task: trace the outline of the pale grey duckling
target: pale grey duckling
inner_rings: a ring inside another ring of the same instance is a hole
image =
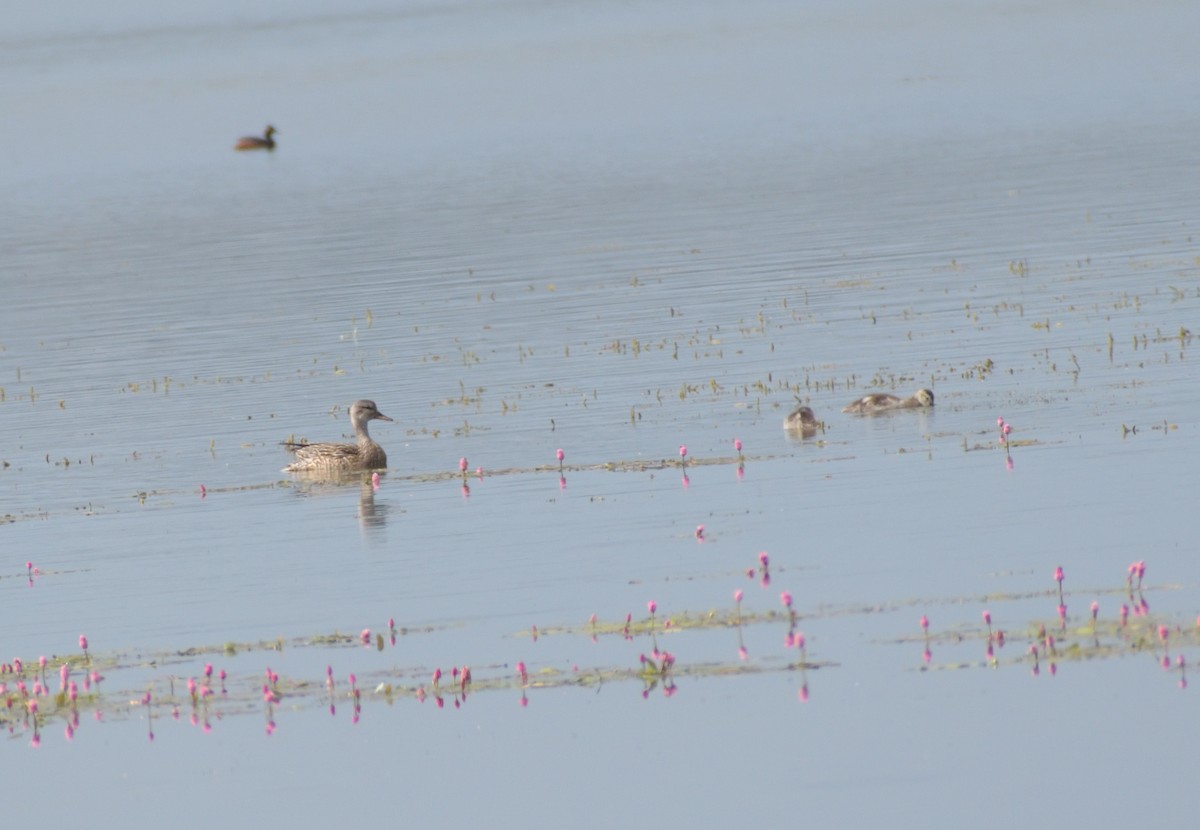
[[[913,409],[934,407],[934,393],[927,389],[919,389],[915,394],[907,398],[900,398],[894,395],[882,393],[874,393],[863,397],[851,403],[842,410],[844,413],[863,414],[872,414],[899,409]]]
[[[286,447],[296,455],[296,461],[284,468],[283,472],[305,472],[334,473],[379,469],[387,467],[387,458],[384,449],[369,436],[367,424],[372,419],[394,421],[379,411],[375,403],[370,400],[359,400],[352,405],[349,412],[351,422],[357,440],[357,444],[329,443],[303,444],[285,443]]]

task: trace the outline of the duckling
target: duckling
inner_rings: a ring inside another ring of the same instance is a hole
[[[930,408],[934,406],[934,395],[932,391],[927,389],[920,389],[909,398],[901,398],[890,394],[878,393],[870,394],[855,401],[845,407],[842,411],[846,413],[861,414],[873,414],[898,409]]]
[[[296,460],[283,469],[284,472],[313,472],[329,474],[386,468],[387,464],[386,454],[382,447],[369,436],[367,423],[374,419],[389,421],[394,420],[380,412],[373,401],[364,399],[356,402],[350,408],[349,415],[357,440],[357,444],[329,443],[306,444],[284,443],[285,447],[296,455]]]

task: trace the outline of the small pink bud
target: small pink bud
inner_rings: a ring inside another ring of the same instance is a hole
[[[766,551],[763,551],[758,554],[758,559],[760,563],[761,567],[766,568],[769,564],[769,559],[768,555]]]
[[[780,597],[782,604],[786,607],[791,608],[793,602],[793,598],[789,591],[782,591]]]
[[[466,458],[462,456],[459,463],[460,471],[464,473],[466,472],[468,466],[468,462]]]
[[[986,625],[990,627],[992,622],[992,620],[989,609],[982,612],[982,617]]]
[[[648,610],[651,615],[655,614],[657,606],[655,600],[650,600],[647,604]]]
[[[1061,584],[1064,579],[1064,574],[1062,566],[1057,566],[1054,572],[1054,579]]]
[[[740,453],[743,447],[742,441],[740,439],[734,438],[734,447],[736,451]]]
[[[741,603],[744,595],[741,589],[735,590],[733,595],[734,597],[735,603]],[[1200,626],[1200,617],[1198,617],[1197,625]]]
[[[927,631],[929,627],[929,621],[926,615],[922,615],[919,622],[921,627],[923,631]]]

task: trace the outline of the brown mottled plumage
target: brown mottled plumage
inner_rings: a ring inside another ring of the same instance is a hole
[[[369,436],[367,425],[370,420],[377,419],[388,421],[394,420],[381,413],[372,400],[359,400],[351,406],[349,414],[357,440],[357,444],[328,443],[306,444],[285,443],[284,446],[295,454],[296,461],[284,468],[283,472],[307,472],[328,474],[386,468],[387,464],[386,454],[382,447]]]

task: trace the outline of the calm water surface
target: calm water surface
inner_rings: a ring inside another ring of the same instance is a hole
[[[803,814],[842,825],[960,823],[1010,826],[1027,813],[1077,820],[1183,819],[1195,691],[1161,668],[1155,625],[1169,626],[1169,657],[1196,658],[1197,580],[1188,521],[1197,441],[1194,340],[1200,300],[1196,205],[1194,9],[1169,2],[1132,9],[983,2],[893,9],[887,4],[476,3],[220,7],[185,13],[127,2],[102,20],[23,17],[3,40],[3,201],[0,327],[0,661],[76,654],[81,632],[107,675],[71,741],[47,697],[36,752],[30,718],[7,714],[3,756],[29,818],[70,779],[106,815],[130,801],[201,811],[218,785],[227,814],[305,820],[408,818],[583,817],[592,827],[643,817],[767,822]],[[380,488],[289,479],[280,440],[344,436],[348,403],[366,396],[397,421],[371,425],[391,462]],[[862,420],[839,413],[857,395],[934,388],[936,409]],[[432,691],[430,673],[469,663],[477,687],[467,699],[388,697],[376,685]],[[1026,656],[1041,624],[1056,630],[1055,566],[1063,565],[1069,624],[1061,655]],[[1116,632],[1128,563],[1146,559],[1149,615]],[[210,661],[230,672],[229,695],[194,713],[183,685]],[[637,677],[655,642],[677,656],[673,696]],[[270,121],[281,130],[275,154],[233,154],[232,141]],[[801,400],[827,424],[807,440],[783,434],[780,421]],[[1163,797],[1130,798],[1130,756],[1153,763]],[[257,690],[267,665],[284,679],[269,739]],[[781,590],[793,593],[807,650],[785,649]],[[386,631],[389,617],[403,630],[382,652],[322,636]],[[661,637],[619,635],[626,613],[643,626],[652,599]],[[987,671],[985,607],[1009,638]],[[744,590],[742,631],[690,623],[733,614],[734,589]],[[1092,600],[1113,653],[1089,649]],[[1012,468],[996,442],[997,416],[1013,424]],[[346,676],[353,671],[364,696],[355,724]],[[327,664],[336,671],[335,716],[323,691]],[[772,582],[746,576],[769,551]],[[522,708],[518,660],[536,680]],[[330,792],[394,792],[348,804]],[[917,619],[931,618],[930,661]]]

